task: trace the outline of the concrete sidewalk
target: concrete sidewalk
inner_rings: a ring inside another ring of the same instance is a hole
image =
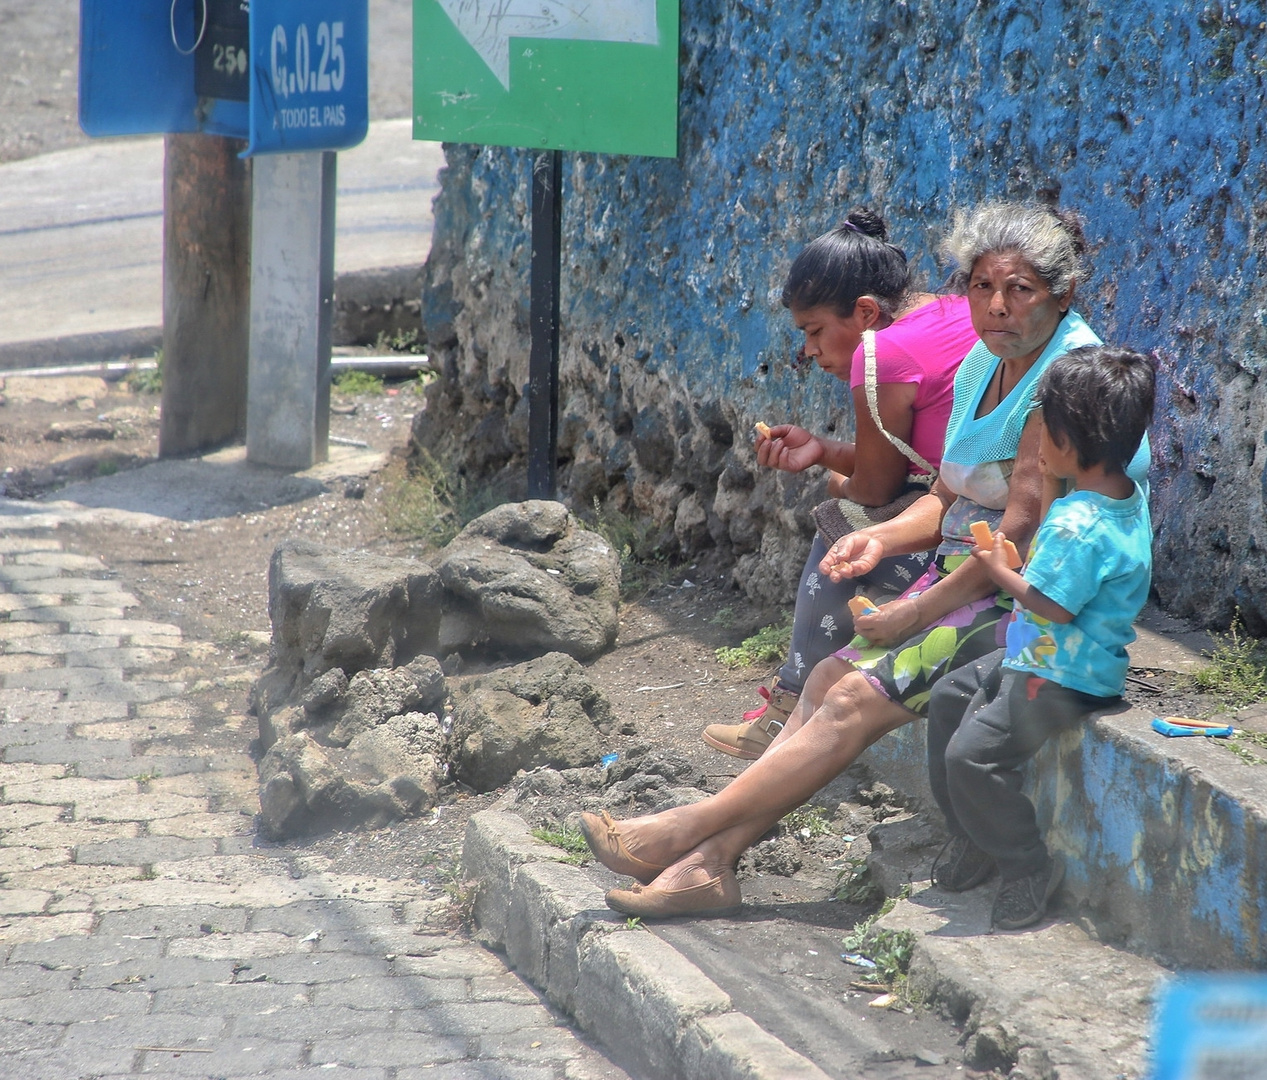
[[[75,1080],[143,1075],[293,1080],[306,1075],[363,1080],[620,1080],[627,1075],[574,1035],[500,959],[436,924],[437,906],[413,881],[335,873],[310,853],[254,845],[253,820],[259,806],[254,762],[246,753],[255,722],[228,705],[255,676],[254,664],[227,664],[212,645],[184,639],[178,627],[136,617],[136,598],[100,559],[65,551],[47,514],[7,513],[0,543],[0,751],[0,1080]]]
[[[103,139],[86,146],[0,166],[0,370],[47,362],[106,359],[152,349],[161,338],[162,298],[163,139]],[[338,192],[335,255],[337,276],[348,278],[377,268],[422,267],[431,246],[431,209],[443,156],[439,144],[413,141],[408,120],[375,121],[362,145],[338,155]]]

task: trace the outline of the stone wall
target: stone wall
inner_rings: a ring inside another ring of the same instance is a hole
[[[820,373],[790,368],[798,343],[777,296],[791,256],[855,202],[880,207],[925,277],[936,285],[946,273],[932,257],[952,209],[991,196],[1055,198],[1084,212],[1096,266],[1077,303],[1106,339],[1160,352],[1162,367],[1153,444],[1157,590],[1172,610],[1225,626],[1238,604],[1251,631],[1267,633],[1267,525],[1263,518],[1265,402],[1257,384],[1267,350],[1267,268],[1262,259],[1267,202],[1267,145],[1263,139],[1267,12],[1262,3],[1186,5],[1000,0],[875,0],[846,4],[793,0],[781,6],[682,0],[680,154],[677,160],[565,155],[561,441],[563,493],[579,507],[598,499],[651,518],[686,552],[716,547],[753,594],[789,597],[810,533],[807,513],[822,482],[758,471],[749,443],[752,422],[794,419],[819,431],[851,431],[846,397]],[[423,299],[424,334],[444,373],[415,429],[423,446],[461,447],[467,469],[482,476],[522,476],[526,433],[529,154],[525,151],[449,145]]]

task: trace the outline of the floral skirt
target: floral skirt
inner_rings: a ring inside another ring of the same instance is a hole
[[[1007,616],[1011,614],[1012,599],[1002,594],[994,594],[948,613],[935,624],[894,648],[873,647],[862,636],[854,636],[849,645],[833,654],[851,663],[864,674],[875,689],[891,700],[920,715],[925,715],[933,684],[945,673],[1003,647]],[[964,556],[936,560],[929,570],[901,596],[908,597],[926,590],[960,564]]]

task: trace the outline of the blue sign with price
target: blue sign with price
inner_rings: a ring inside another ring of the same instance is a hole
[[[245,154],[347,149],[363,140],[368,127],[368,0],[81,0],[80,124],[90,136],[199,131],[248,140]]]

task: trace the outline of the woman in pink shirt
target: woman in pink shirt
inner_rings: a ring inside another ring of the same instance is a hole
[[[781,298],[805,336],[803,355],[852,388],[856,434],[853,443],[828,439],[791,424],[776,425],[757,437],[756,454],[761,465],[795,473],[818,465],[829,470],[828,493],[870,507],[884,506],[902,494],[925,469],[895,445],[890,436],[909,446],[928,466],[939,467],[957,366],[978,339],[971,325],[966,298],[910,291],[910,278],[905,253],[887,241],[887,225],[874,211],[851,209],[843,224],[811,242],[793,262]],[[741,724],[713,724],[704,730],[704,741],[728,754],[748,759],[760,757],[794,708],[806,677],[818,662],[842,647],[854,634],[848,602],[857,592],[874,599],[899,593],[926,572],[928,552],[885,559],[867,576],[834,583],[818,569],[828,547],[817,534],[805,565],[797,595],[790,652],[771,686],[758,689],[766,704],[745,714]],[[865,334],[873,330],[875,410],[868,402]]]

